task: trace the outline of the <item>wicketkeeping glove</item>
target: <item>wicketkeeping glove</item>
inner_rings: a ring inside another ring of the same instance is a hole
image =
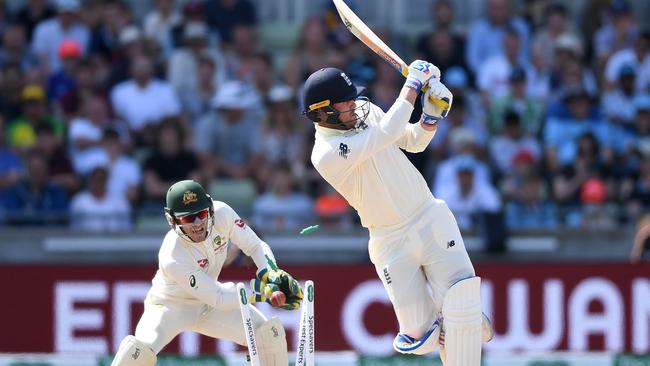
[[[453,99],[453,95],[443,83],[436,79],[431,79],[428,84],[429,88],[421,95],[423,112],[422,115],[422,119],[425,124],[433,125],[437,123],[439,119],[446,117],[451,107]],[[448,103],[448,108],[443,109],[436,105],[429,97],[442,100]]]
[[[286,298],[285,304],[279,307],[286,310],[295,310],[300,307],[303,297],[303,293],[300,284],[288,273],[280,269],[273,269],[261,268],[256,274],[256,278],[251,280],[250,285],[252,291],[251,302],[266,302],[271,304],[270,298],[272,293],[279,290],[283,292]]]

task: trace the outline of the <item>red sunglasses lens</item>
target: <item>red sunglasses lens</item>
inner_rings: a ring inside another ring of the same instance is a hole
[[[205,209],[196,213],[185,215],[177,218],[177,222],[181,224],[190,224],[195,222],[196,218],[199,218],[200,220],[204,220],[208,217],[209,213],[209,209]]]

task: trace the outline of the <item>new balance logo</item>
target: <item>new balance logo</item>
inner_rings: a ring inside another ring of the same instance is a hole
[[[350,151],[347,145],[343,143],[340,143],[339,148],[339,155],[345,159],[347,159],[348,155]]]
[[[454,240],[450,240],[452,241],[447,242],[447,249],[449,249],[449,248],[454,246],[455,245],[455,241]]]
[[[387,268],[385,268],[384,267],[383,272],[385,278],[386,284],[391,284],[392,282],[390,275]]]

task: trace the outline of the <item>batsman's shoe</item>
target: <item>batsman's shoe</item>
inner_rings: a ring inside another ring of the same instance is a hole
[[[419,340],[405,334],[398,333],[393,342],[393,346],[396,351],[405,354],[410,354],[423,355],[434,351],[438,346],[441,329],[440,321],[438,318]]]

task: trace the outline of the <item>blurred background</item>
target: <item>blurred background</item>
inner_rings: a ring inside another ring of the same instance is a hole
[[[301,87],[308,74],[326,65],[344,69],[357,84],[367,86],[369,99],[387,111],[403,83],[402,77],[344,29],[331,1],[319,0],[0,0],[0,289],[0,365],[107,365],[122,338],[132,332],[142,310],[142,301],[157,267],[157,251],[168,227],[162,211],[166,189],[177,180],[192,178],[203,183],[213,198],[227,202],[271,245],[281,266],[301,280],[315,280],[317,364],[340,365],[406,365],[437,364],[437,358],[397,357],[390,346],[398,325],[367,255],[367,233],[348,204],[321,179],[309,162],[314,125],[301,115]],[[454,92],[454,106],[425,153],[407,155],[427,180],[434,195],[446,201],[455,214],[482,283],[484,310],[494,321],[497,336],[485,348],[484,365],[650,365],[650,103],[650,2],[643,0],[435,0],[347,0],[352,9],[405,60],[426,59],[441,68],[443,82]],[[160,362],[165,365],[245,364],[242,347],[185,332],[166,348]],[[254,276],[254,266],[231,245],[230,263],[219,279],[242,281]],[[262,305],[264,313],[280,315],[287,329],[289,347],[294,350],[299,314],[275,311]],[[320,224],[315,234],[299,235],[301,227]]]

